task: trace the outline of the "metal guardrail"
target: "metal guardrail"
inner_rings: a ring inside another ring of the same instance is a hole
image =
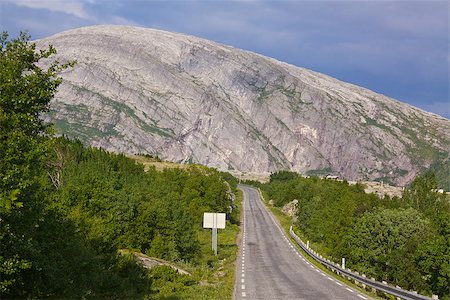
[[[397,287],[393,287],[388,285],[365,277],[357,274],[348,270],[342,268],[337,264],[335,264],[319,256],[315,252],[308,248],[306,244],[294,233],[291,225],[289,232],[291,236],[302,249],[309,255],[314,259],[323,265],[328,268],[334,269],[335,271],[344,275],[367,286],[371,287],[377,290],[394,296],[402,299],[409,300],[429,300],[433,298],[430,298],[413,292],[407,291]]]

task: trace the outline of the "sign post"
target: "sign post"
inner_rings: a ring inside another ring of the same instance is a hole
[[[224,229],[225,227],[225,218],[226,214],[224,213],[204,213],[203,224],[203,228],[211,228],[212,230],[212,249],[214,252],[216,256],[217,254],[217,229]]]

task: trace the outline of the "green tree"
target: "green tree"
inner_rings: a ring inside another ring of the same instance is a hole
[[[424,219],[418,211],[412,208],[406,209],[382,209],[364,214],[356,223],[353,232],[349,237],[348,242],[350,249],[349,265],[361,271],[367,275],[373,276],[379,279],[394,283],[408,289],[424,290],[426,286],[415,261],[415,253],[422,242],[429,239],[432,235],[430,231],[430,225],[428,220]]]
[[[35,44],[28,44],[29,36],[22,32],[18,39],[8,41],[8,34],[4,32],[0,39],[0,121],[0,169],[1,175],[0,186],[1,190],[0,199],[0,212],[7,212],[16,207],[21,207],[25,198],[34,192],[33,187],[36,183],[35,177],[40,172],[45,151],[46,134],[49,134],[48,128],[39,117],[41,113],[48,110],[48,105],[54,94],[59,83],[56,75],[57,65],[52,65],[46,72],[37,65],[38,61],[55,53],[53,47],[36,53]]]
[[[0,268],[1,272],[0,287],[1,291],[7,292],[13,284],[20,284],[18,274],[24,269],[31,268],[31,263],[20,255],[23,248],[29,246],[29,228],[34,226],[31,219],[24,218],[25,212],[29,212],[36,204],[41,175],[49,144],[48,136],[51,132],[49,127],[40,119],[40,115],[48,110],[49,102],[53,97],[60,82],[56,75],[59,70],[66,68],[69,64],[62,65],[57,63],[52,64],[45,70],[37,65],[40,60],[47,58],[56,52],[53,47],[43,50],[37,51],[35,44],[29,42],[30,38],[26,33],[21,33],[17,39],[9,40],[7,32],[3,32],[0,38],[0,240]]]
[[[403,195],[403,198],[406,203],[412,207],[430,216],[440,212],[442,209],[447,210],[449,209],[448,201],[445,194],[441,194],[437,192],[438,185],[435,173],[433,172],[427,172],[422,175],[415,178],[408,189],[406,189]]]
[[[432,239],[424,242],[418,249],[416,252],[415,257],[416,262],[420,269],[422,275],[429,287],[429,291],[440,296],[440,299],[447,297],[442,299],[450,299],[450,247],[449,238],[446,239],[444,236],[437,236]]]

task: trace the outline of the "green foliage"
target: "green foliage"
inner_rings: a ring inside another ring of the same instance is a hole
[[[420,290],[425,290],[426,286],[421,274],[419,266],[415,262],[415,253],[418,247],[424,240],[428,240],[431,235],[429,221],[421,217],[420,213],[416,210],[412,208],[406,209],[384,209],[364,214],[356,223],[352,233],[348,238],[348,243],[350,250],[349,257],[354,267],[368,275],[393,283],[407,289]]]
[[[270,176],[270,180],[271,182],[276,180],[281,181],[285,181],[293,179],[299,176],[297,173],[288,171],[277,171],[279,172],[272,173]]]
[[[413,207],[423,212],[428,215],[432,216],[438,214],[443,211],[448,211],[449,207],[449,203],[448,199],[445,194],[437,193],[438,185],[435,173],[431,172],[427,172],[421,176],[417,176],[411,184],[410,188],[406,190],[403,195],[403,199],[407,202],[409,206]]]
[[[267,91],[266,86],[261,88],[260,87],[258,96],[257,100],[259,103],[263,103],[268,97],[270,93]]]
[[[316,250],[339,262],[341,257],[347,258],[347,265],[351,268],[370,276],[396,284],[405,288],[417,290],[427,294],[436,294],[442,297],[449,295],[450,279],[449,255],[450,251],[450,202],[448,196],[436,192],[437,184],[436,176],[432,173],[427,173],[416,178],[401,199],[388,197],[380,198],[373,194],[366,194],[361,184],[349,185],[345,182],[322,180],[317,177],[305,178],[294,176],[287,172],[280,172],[273,175],[270,182],[261,186],[265,194],[273,201],[275,206],[281,207],[294,199],[299,200],[298,225],[304,238],[308,239]]]
[[[57,205],[62,211],[68,211],[73,221],[76,222],[89,239],[92,247],[106,250],[109,247],[123,248],[129,247],[137,249],[144,253],[149,251],[154,256],[172,260],[182,259],[190,260],[198,248],[195,238],[195,229],[200,229],[203,211],[226,211],[230,204],[227,192],[227,187],[219,175],[212,171],[207,175],[194,166],[187,171],[176,169],[159,172],[152,168],[147,172],[143,172],[143,167],[125,156],[112,154],[96,149],[84,148],[80,145],[60,139],[56,148],[60,156],[59,161],[54,161],[53,165],[65,165],[59,176],[61,183],[55,195],[53,205]],[[66,156],[78,158],[64,163]]]
[[[39,118],[40,113],[47,111],[49,102],[52,98],[59,83],[56,77],[56,71],[63,67],[56,64],[52,65],[45,71],[36,65],[40,59],[46,58],[56,52],[51,46],[48,50],[42,50],[36,54],[35,45],[28,43],[30,37],[22,32],[19,38],[11,41],[8,40],[8,35],[4,32],[0,38],[0,141],[0,178],[0,212],[6,213],[15,207],[22,207],[26,199],[36,191],[36,176],[42,164],[46,149],[46,139],[45,134],[49,132],[48,127]]]
[[[179,298],[178,295],[185,290],[187,286],[195,284],[188,275],[178,275],[175,270],[167,266],[156,266],[150,271],[148,276],[151,280],[153,287],[160,296],[165,297],[172,297],[175,299]]]
[[[146,158],[152,160],[150,161],[160,162],[162,161],[158,155],[153,155],[149,154],[145,153],[147,154],[137,154],[140,156],[144,156]]]
[[[415,262],[419,269],[423,279],[425,281],[427,290],[432,291],[442,296],[446,299],[450,299],[450,242],[449,240],[450,232],[445,236],[439,235],[427,240],[418,247],[415,252]]]
[[[1,261],[0,269],[0,273],[2,276],[0,283],[0,294],[3,294],[9,291],[10,287],[16,284],[21,283],[21,279],[17,274],[24,270],[31,268],[31,264],[28,260],[19,259],[17,255],[9,258],[0,257],[0,263]]]
[[[306,172],[307,175],[312,176],[325,176],[333,172],[333,171],[330,166],[325,168],[321,169],[310,170]]]
[[[435,173],[436,177],[439,187],[447,191],[450,191],[450,157],[435,161],[430,167],[429,170]]]
[[[232,179],[228,185],[217,171],[192,166],[187,170],[176,169],[159,172],[152,168],[146,173],[143,166],[124,156],[109,153],[100,149],[84,148],[81,142],[52,137],[52,129],[38,117],[46,111],[60,81],[56,76],[57,72],[71,65],[52,64],[44,71],[37,63],[55,53],[53,48],[36,52],[35,44],[29,43],[29,36],[23,34],[16,40],[8,41],[7,33],[1,36],[0,81],[0,298],[4,298],[133,299],[151,297],[156,293],[182,290],[185,284],[195,286],[188,298],[195,298],[200,278],[182,280],[170,271],[157,269],[149,273],[137,264],[131,256],[117,256],[120,248],[132,248],[159,257],[202,268],[206,265],[204,243],[198,238],[202,235],[201,220],[204,211],[227,212],[231,204],[229,188],[236,189]],[[235,241],[237,226],[230,225],[227,233],[232,241],[223,258],[234,260],[236,250]],[[208,241],[207,253],[211,252]]]
[[[53,48],[36,52],[35,45],[28,42],[30,38],[27,34],[21,33],[19,38],[12,40],[8,40],[8,34],[4,32],[0,38],[0,208],[0,257],[1,279],[0,283],[2,294],[24,283],[21,274],[32,267],[32,263],[23,256],[31,239],[27,226],[33,226],[33,218],[23,221],[23,215],[28,215],[29,211],[37,205],[32,201],[37,201],[40,187],[40,173],[42,169],[48,145],[48,137],[49,129],[39,118],[39,114],[46,111],[59,83],[55,73],[65,67],[54,63],[46,70],[41,69],[37,64],[40,59],[46,58],[55,53]]]

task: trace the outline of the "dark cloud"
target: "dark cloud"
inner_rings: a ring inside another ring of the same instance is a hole
[[[2,28],[15,32],[27,25],[33,37],[40,38],[69,28],[102,23],[131,24],[190,34],[260,53],[289,63],[318,71],[348,82],[354,83],[450,118],[449,104],[449,1],[443,1],[247,1],[243,2],[207,1],[92,1],[70,1],[84,5],[78,14],[89,18],[77,18],[74,14],[17,6],[10,2],[0,2]]]

